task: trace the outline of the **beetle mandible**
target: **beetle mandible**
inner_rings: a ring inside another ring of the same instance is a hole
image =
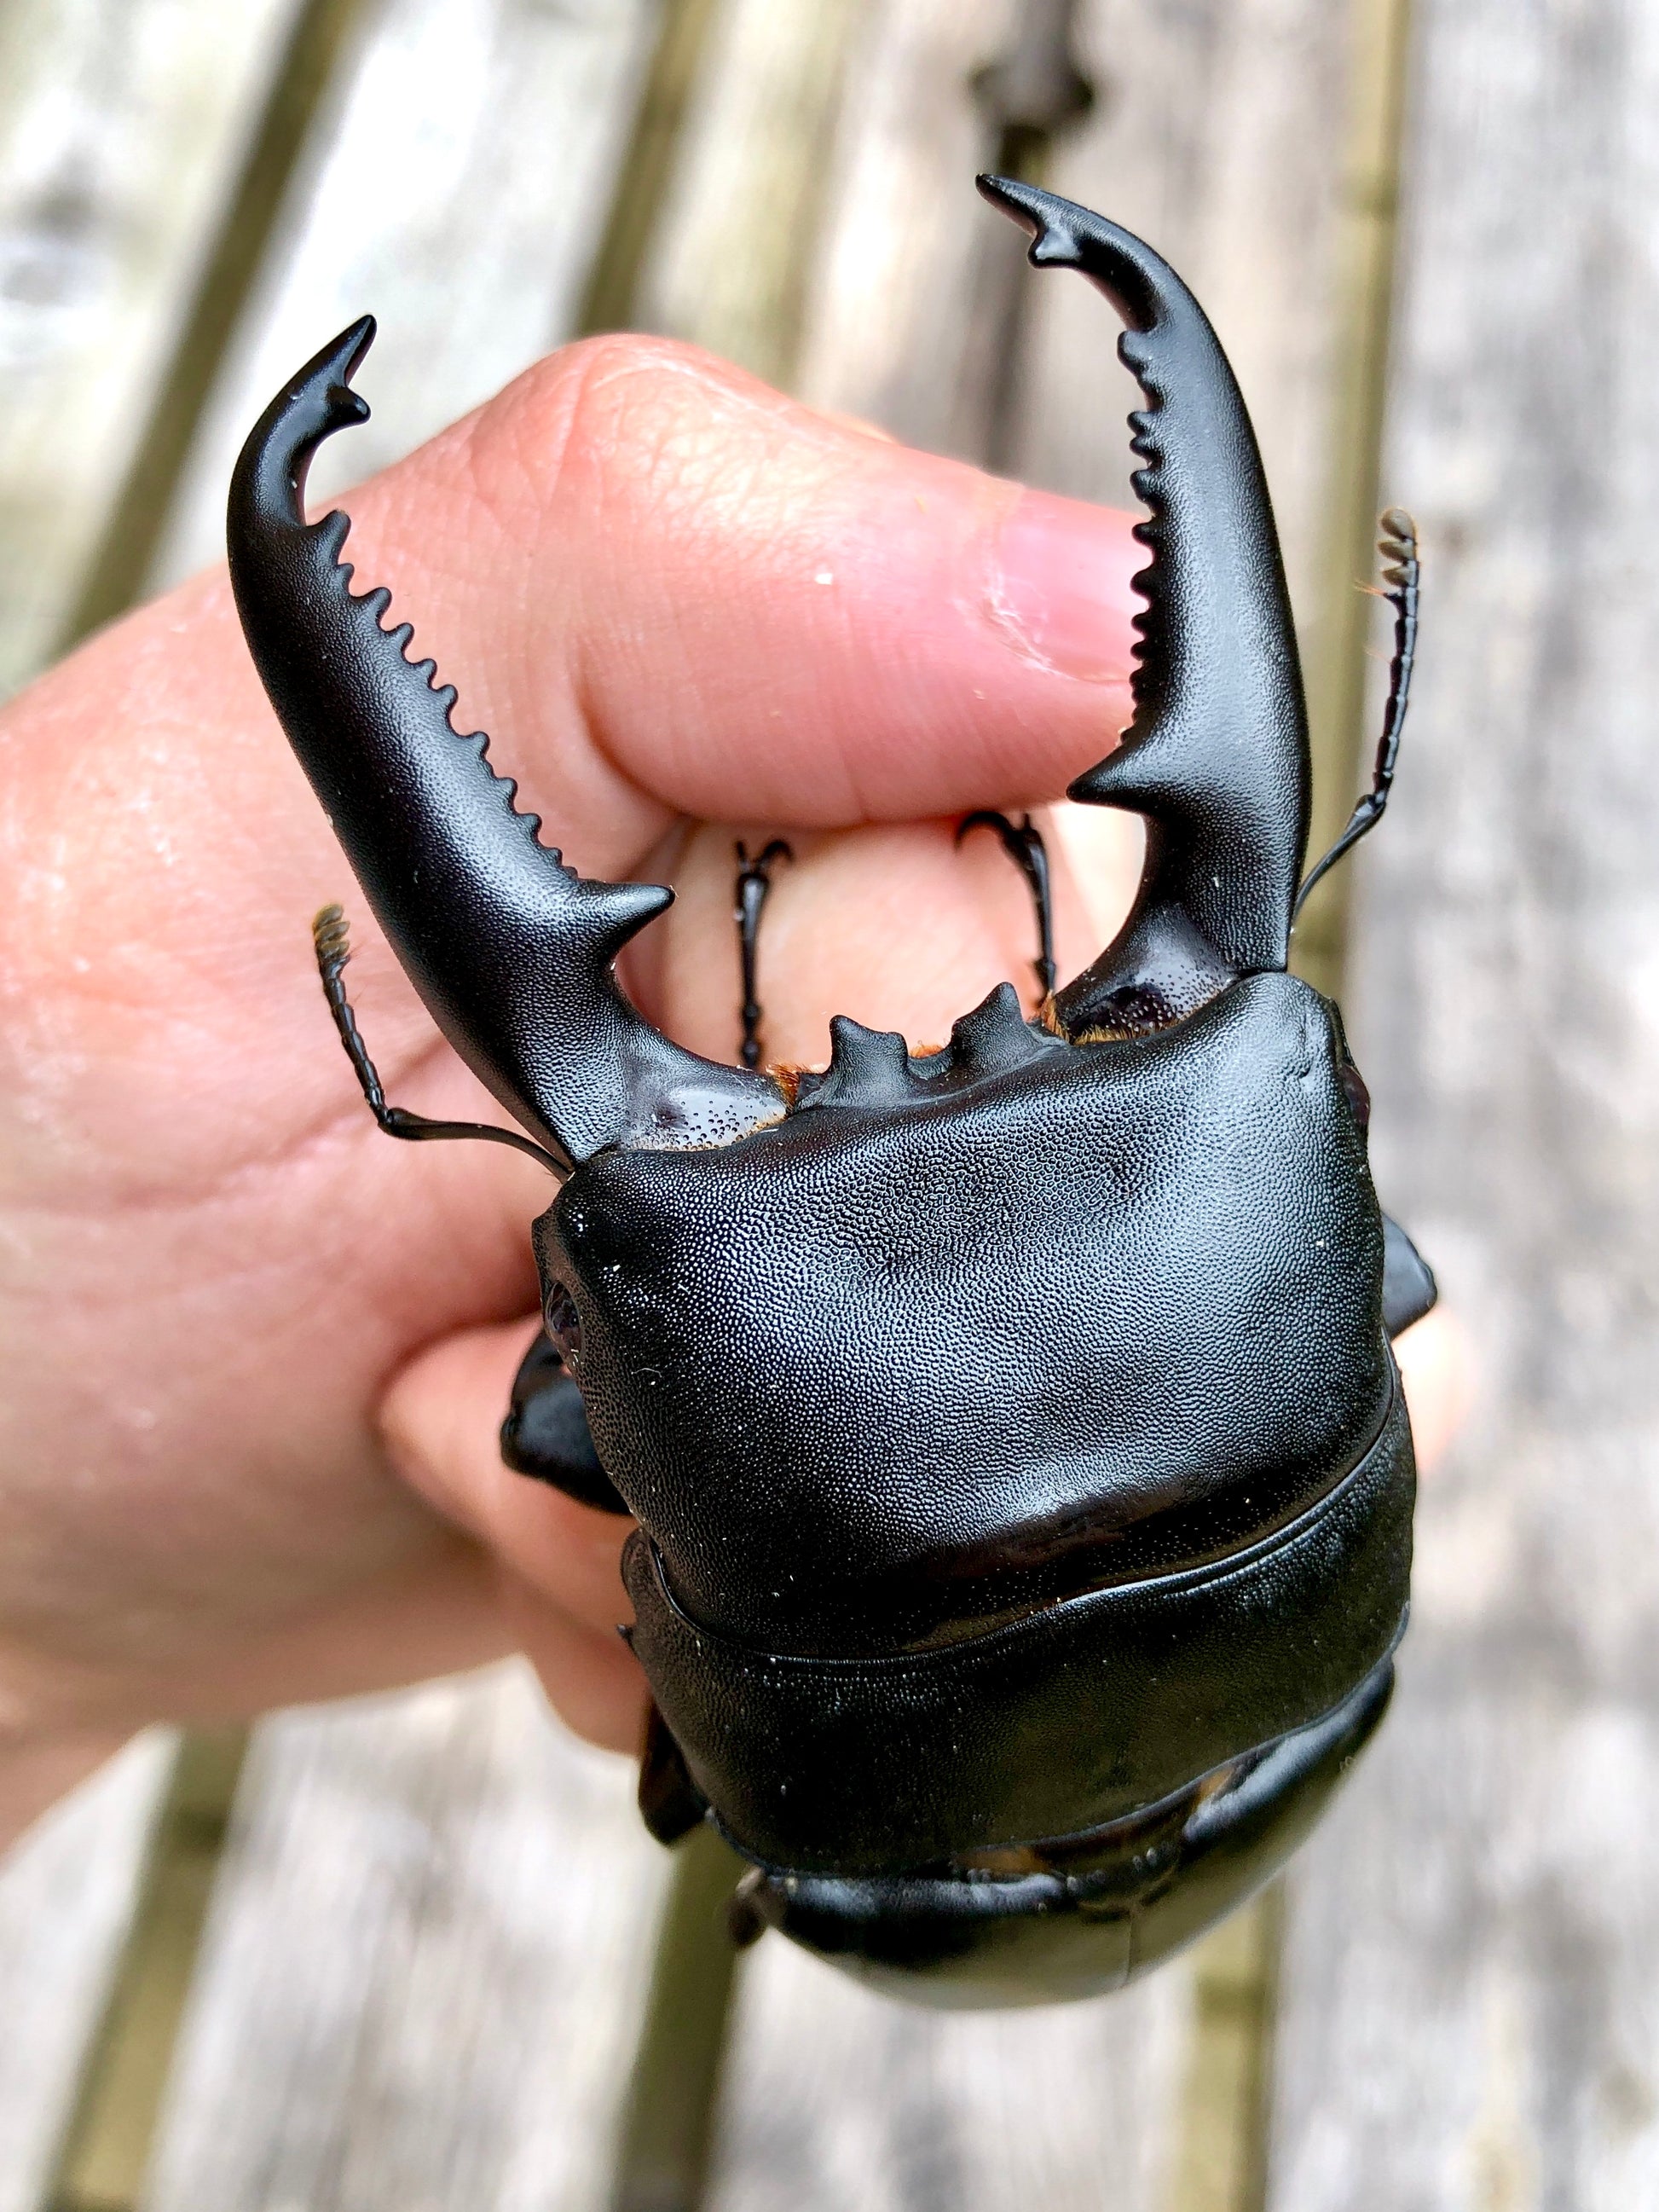
[[[751,1865],[733,1907],[739,1937],[774,1926],[878,1984],[941,2004],[1033,2002],[1114,1988],[1194,1935],[1267,1876],[1309,1828],[1384,1708],[1406,1611],[1415,1473],[1390,1336],[1433,1300],[1427,1269],[1378,1211],[1367,1165],[1365,1097],[1334,1006],[1285,970],[1309,818],[1309,750],[1297,647],[1266,483],[1242,395],[1204,313],[1167,263],[1112,222],[1029,185],[988,177],[980,189],[1030,232],[1032,263],[1083,270],[1121,313],[1120,351],[1147,402],[1131,419],[1148,566],[1128,733],[1070,794],[1145,817],[1147,857],[1129,920],[1091,968],[1054,992],[1041,837],[986,816],[1032,884],[1042,937],[1038,1017],[1004,983],[928,1054],[839,1018],[823,1072],[758,1068],[752,934],[778,848],[744,864],[744,1066],[710,1063],[659,1035],[622,994],[611,963],[672,892],[578,878],[450,716],[455,697],[382,622],[390,594],[350,591],[343,514],[306,523],[302,482],[317,444],[368,411],[348,383],[374,332],[367,318],[314,358],[272,402],[241,453],[229,497],[230,572],[253,660],[375,914],[435,1020],[525,1132],[428,1121],[387,1104],[345,998],[340,910],[319,916],[315,945],[334,1018],[380,1126],[401,1138],[483,1136],[535,1152],[562,1186],[534,1230],[547,1332],[522,1370],[503,1441],[510,1460],[637,1519],[623,1570],[653,1708],[640,1792],[647,1825],[665,1841],[710,1817]],[[1395,672],[1375,782],[1327,863],[1370,825],[1388,799],[1415,635],[1417,563],[1408,519],[1388,516]]]

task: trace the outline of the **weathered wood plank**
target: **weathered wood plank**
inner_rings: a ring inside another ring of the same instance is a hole
[[[1079,17],[1079,52],[1099,91],[1097,113],[1057,149],[1048,180],[1054,190],[1104,210],[1146,238],[1173,262],[1203,302],[1237,372],[1261,441],[1299,617],[1316,602],[1322,525],[1332,464],[1329,443],[1331,368],[1337,340],[1333,248],[1342,169],[1348,37],[1346,12],[1315,0],[1200,0],[1175,10],[1137,0],[1085,0]],[[1115,319],[1085,283],[1037,276],[1015,458],[1028,479],[1120,505],[1131,505],[1126,412],[1139,402],[1131,379],[1115,364]]]
[[[751,1964],[741,1997],[713,2202],[725,2212],[788,2197],[802,2206],[1048,2203],[1232,2208],[1249,2203],[1259,2152],[1265,1925],[1258,1919],[1125,1996],[1104,2004],[998,2020],[947,2018],[885,2006],[770,1940]],[[1054,188],[1115,212],[1166,249],[1215,310],[1261,425],[1298,591],[1313,599],[1332,468],[1329,388],[1340,308],[1332,251],[1344,154],[1346,18],[1309,0],[1160,10],[1137,0],[1102,0],[1079,11],[1079,55],[1100,94],[1093,117],[1052,147],[1045,167]],[[1007,296],[993,256],[1018,246],[971,198],[971,172],[994,154],[970,81],[1018,27],[1017,10],[891,0],[870,12],[849,65],[817,272],[808,295],[798,377],[806,394],[929,444],[982,458],[995,433],[984,320]],[[1031,276],[1006,459],[1022,476],[1055,489],[1127,504],[1128,378],[1115,367],[1111,314],[1085,286]],[[1066,810],[1066,834],[1084,834],[1078,810]]]
[[[945,2205],[958,2212],[1039,2204],[1052,2212],[1105,2203],[1115,2212],[1164,2212],[1173,2177],[1175,2140],[1167,2124],[1181,2076],[1190,1997],[1189,1978],[1171,1971],[1109,2002],[1003,2014],[933,2014],[875,1996],[772,1936],[747,1964],[729,2067],[726,2106],[710,2201],[716,2212],[768,2212],[786,2200],[796,2212],[901,2212]]]
[[[1382,484],[1382,442],[1410,21],[1410,0],[1348,0],[1351,35],[1346,157],[1332,247],[1337,317],[1328,392],[1331,452],[1339,458],[1325,505],[1317,574],[1304,594],[1302,639],[1315,773],[1309,852],[1322,856],[1342,834],[1373,752],[1382,699],[1376,696],[1377,605],[1355,585],[1376,575],[1379,513],[1395,498]],[[1352,872],[1339,867],[1322,878],[1297,920],[1293,954],[1295,970],[1331,995],[1340,995]]]
[[[1428,563],[1422,677],[1395,816],[1364,859],[1350,1000],[1358,1053],[1374,1088],[1378,1168],[1476,1340],[1481,1370],[1470,1425],[1420,1505],[1415,1613],[1395,1714],[1291,1892],[1270,2200],[1277,2212],[1634,2206],[1659,2198],[1659,1868],[1652,1844],[1659,1797],[1658,1364],[1654,1356],[1654,1255],[1659,1249],[1659,1017],[1652,979],[1659,924],[1651,725],[1659,648],[1651,552],[1659,435],[1650,366],[1659,338],[1659,30],[1650,9],[1601,0],[1563,10],[1476,0],[1420,0],[1388,480],[1422,522]]]
[[[703,1824],[678,1843],[655,1945],[650,1986],[643,2006],[626,2100],[617,2130],[609,2212],[665,2212],[704,2206],[732,2016],[733,1990],[745,1962],[731,1942],[729,1912],[744,1863],[712,1826]]]
[[[267,2212],[422,2206],[432,2212],[548,2212],[601,2203],[667,1859],[639,1826],[629,1762],[580,1746],[550,1718],[526,1670],[514,1667],[386,1698],[274,1718],[259,1731],[208,1931],[147,2212]]]
[[[128,1923],[170,1753],[170,1741],[160,1731],[135,1743],[46,1816],[0,1863],[0,2212],[36,2212],[74,2103],[76,2082]]]
[[[593,2205],[602,2199],[666,1862],[639,1828],[627,1766],[574,1746],[516,1672],[337,1712],[283,1716],[258,1737],[186,2019],[146,2202],[155,2206]],[[201,423],[152,581],[159,583],[219,555],[224,483],[246,423],[294,365],[367,304],[386,333],[374,367],[374,424],[343,463],[347,474],[379,467],[482,399],[574,326],[657,23],[652,0],[388,0],[374,11],[319,112]]]
[[[886,0],[867,11],[851,62],[825,191],[828,216],[805,304],[796,386],[812,404],[866,417],[914,445],[983,459],[982,425],[964,409],[964,390],[974,383],[981,262],[987,234],[972,184],[994,148],[974,85],[977,74],[1007,49],[1018,27],[1013,0]]]
[[[247,1738],[246,1729],[231,1727],[182,1732],[168,1769],[118,1964],[77,2085],[74,2106],[46,2194],[49,2212],[130,2212],[141,2191],[154,2140],[156,2119],[215,1884]]]
[[[266,400],[301,362],[358,313],[374,312],[381,327],[370,377],[374,416],[366,428],[319,453],[313,483],[320,497],[388,464],[479,403],[575,329],[653,43],[657,9],[641,0],[386,0],[321,113],[312,146],[297,167],[267,264],[207,410],[153,580],[170,581],[222,556],[224,489],[241,441]]]
[[[18,0],[0,21],[0,690],[14,688],[53,650],[118,495],[172,357],[172,347],[277,63],[299,0]]]
[[[179,323],[191,299],[300,9],[300,0],[254,0],[232,11],[201,0],[157,0],[141,9],[114,0],[20,0],[0,17],[0,691],[25,679],[63,637],[170,366]],[[4,1863],[0,1887],[0,2206],[23,2212],[47,2184],[119,1955],[170,1757],[160,1735],[129,1751],[40,1826]]]
[[[724,0],[710,23],[661,213],[632,309],[637,326],[696,340],[773,381],[787,384],[792,375],[841,83],[850,46],[870,0]]]

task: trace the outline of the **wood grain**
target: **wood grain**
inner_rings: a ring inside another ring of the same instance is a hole
[[[805,301],[797,383],[811,403],[869,419],[914,445],[983,459],[983,423],[973,417],[963,394],[974,385],[981,256],[991,229],[973,192],[973,175],[988,161],[994,144],[974,88],[977,76],[1009,46],[1018,24],[1012,0],[887,0],[868,9],[848,71],[842,113],[828,171],[825,223]]]
[[[215,240],[173,340],[170,364],[62,639],[64,649],[131,606],[142,596],[207,396],[264,255],[298,154],[311,135],[319,103],[335,80],[342,58],[368,11],[368,0],[301,0],[235,184],[220,214]]]
[[[580,1747],[550,1719],[527,1672],[517,1666],[386,1698],[273,1719],[258,1734],[204,1952],[146,2212],[280,2212],[422,2207],[424,2212],[548,2212],[600,2203],[667,1860],[637,1821],[631,1763]]]
[[[46,1816],[0,1863],[0,2212],[34,2212],[54,2166],[76,2098],[76,2083],[128,1924],[172,1747],[161,1731],[134,1744]]]
[[[1364,860],[1350,1000],[1358,1051],[1376,1102],[1375,1147],[1383,1189],[1421,1240],[1472,1337],[1479,1375],[1471,1422],[1451,1461],[1424,1486],[1414,1608],[1397,1708],[1335,1820],[1304,1861],[1291,1894],[1270,2201],[1276,2212],[1628,2207],[1659,2200],[1659,1383],[1654,1287],[1659,1240],[1659,892],[1652,732],[1659,641],[1651,545],[1659,484],[1659,416],[1650,367],[1659,339],[1659,26],[1650,9],[1601,0],[1568,9],[1421,0],[1387,477],[1422,522],[1427,562],[1422,675],[1395,809]]]
[[[46,2198],[49,2212],[129,2212],[141,2192],[155,2138],[156,2121],[214,1889],[248,1738],[246,1729],[234,1725],[180,1732],[154,1821],[134,1906],[95,2034],[89,2045]]]
[[[1330,380],[1337,339],[1333,252],[1344,155],[1348,27],[1346,12],[1316,0],[1205,0],[1172,9],[1139,0],[1085,0],[1079,16],[1079,52],[1099,91],[1096,112],[1057,150],[1048,180],[1054,190],[1108,212],[1165,253],[1200,298],[1234,365],[1261,441],[1298,616],[1312,604],[1330,468]],[[1129,504],[1127,410],[1139,403],[1133,381],[1115,362],[1116,319],[1088,285],[1058,275],[1032,276],[1037,300],[1021,399],[1020,472],[1030,480],[1120,505]]]
[[[1386,634],[1376,599],[1357,586],[1376,576],[1379,513],[1399,495],[1382,483],[1382,440],[1395,261],[1410,0],[1351,0],[1346,145],[1331,251],[1335,330],[1329,384],[1331,468],[1316,574],[1304,591],[1302,635],[1315,779],[1309,853],[1313,864],[1336,842],[1374,761],[1382,704],[1375,678],[1379,642]],[[1296,921],[1293,969],[1330,995],[1340,995],[1352,870],[1339,866],[1322,879]]]
[[[312,484],[321,497],[384,466],[483,401],[575,329],[651,51],[655,18],[647,0],[385,0],[332,94],[294,179],[269,259],[209,404],[152,581],[159,586],[222,556],[224,489],[241,441],[270,397],[302,362],[357,314],[374,313],[381,332],[363,381],[374,409],[369,425],[319,453]]]
[[[16,0],[0,20],[0,691],[15,687],[52,651],[94,553],[171,361],[173,345],[296,9],[296,0]]]
[[[854,37],[870,0],[724,0],[709,28],[652,246],[646,256],[633,318],[641,327],[696,341],[779,384],[791,382],[842,77]]]
[[[650,1984],[641,2013],[626,2100],[618,2124],[607,2212],[672,2212],[704,2204],[731,2022],[734,1987],[747,1962],[730,1940],[730,1910],[746,1864],[712,1826],[704,1823],[674,1845],[667,1895],[656,1934]]]
[[[872,1994],[771,1935],[749,1961],[738,2006],[726,2111],[710,2199],[713,2212],[768,2212],[787,2202],[794,2212],[913,2212],[950,2206],[951,2212],[1006,2212],[1027,2203],[1053,2212],[1108,2204],[1116,2212],[1164,2212],[1175,2164],[1171,2118],[1184,2051],[1190,1983],[1184,1972],[1167,1972],[1108,2002],[1012,2013],[954,2015],[920,2010]]]

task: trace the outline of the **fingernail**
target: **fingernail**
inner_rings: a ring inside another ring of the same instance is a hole
[[[995,543],[990,596],[994,618],[1020,651],[1060,673],[1093,683],[1125,684],[1131,670],[1129,620],[1144,605],[1129,580],[1148,563],[1148,552],[1133,539],[1129,517],[1040,491],[1026,490],[1006,516]]]

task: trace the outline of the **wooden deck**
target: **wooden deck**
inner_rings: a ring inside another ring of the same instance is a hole
[[[1385,1200],[1418,1231],[1479,1347],[1480,1387],[1465,1437],[1424,1496],[1415,1618],[1395,1712],[1335,1817],[1278,1891],[1140,1990],[1095,2005],[1003,2017],[936,2018],[875,2001],[770,1938],[731,1973],[712,1917],[730,1868],[703,1838],[671,1862],[638,1829],[626,1765],[572,1743],[518,1668],[263,1723],[252,1735],[138,1743],[27,1838],[0,1874],[0,2212],[1597,2212],[1659,2203],[1659,1577],[1655,1255],[1659,1253],[1659,884],[1649,722],[1659,682],[1651,519],[1659,500],[1659,20],[1631,0],[1553,9],[1482,1],[1387,0],[14,0],[0,15],[0,683],[10,687],[131,599],[216,556],[231,453],[258,402],[324,337],[366,306],[383,324],[354,473],[402,453],[563,337],[628,323],[698,338],[819,402],[1066,491],[1125,500],[1130,386],[1086,288],[1024,277],[1014,238],[973,199],[974,168],[1012,164],[1145,231],[1191,278],[1232,354],[1263,438],[1310,665],[1324,825],[1346,813],[1370,681],[1364,578],[1379,488],[1418,512],[1429,567],[1421,679],[1396,813],[1358,866],[1352,914],[1324,893],[1302,933],[1304,966],[1344,996],[1377,1105],[1375,1147]],[[1063,36],[1095,95],[1083,113],[1051,64]]]

